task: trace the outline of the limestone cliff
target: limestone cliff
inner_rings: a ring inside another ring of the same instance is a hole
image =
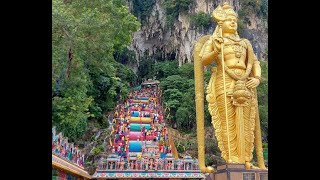
[[[141,29],[137,32],[134,35],[133,41],[129,48],[129,49],[134,51],[138,60],[137,66],[139,64],[139,60],[145,55],[151,56],[156,61],[175,59],[179,60],[179,65],[193,61],[192,56],[193,46],[197,39],[203,35],[212,34],[215,27],[215,23],[211,23],[210,27],[206,30],[199,31],[199,30],[191,27],[190,22],[190,17],[194,14],[201,12],[201,11],[209,14],[224,0],[194,0],[194,4],[189,6],[189,10],[186,12],[179,13],[178,18],[174,22],[173,26],[168,28],[166,20],[165,0],[156,0],[152,5],[150,13],[146,16],[146,22],[142,24]],[[266,54],[268,42],[267,27],[267,21],[260,19],[256,13],[246,14],[246,22],[243,29],[242,37],[250,40],[259,59],[267,59]],[[225,0],[235,7],[235,11],[241,10],[241,5],[239,0]],[[134,0],[128,0],[129,9],[133,12],[133,6]]]

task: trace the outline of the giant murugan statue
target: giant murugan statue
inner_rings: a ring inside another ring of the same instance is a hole
[[[237,32],[237,23],[238,17],[236,13],[228,3],[224,3],[221,7],[220,5],[213,11],[212,15],[217,24],[216,28],[213,34],[204,36],[199,39],[194,48],[195,85],[197,125],[198,151],[199,166],[202,172],[214,172],[212,167],[205,167],[204,160],[205,153],[204,148],[204,81],[203,76],[204,66],[208,65],[215,61],[216,67],[211,68],[212,75],[207,87],[207,92],[206,99],[208,103],[209,112],[212,118],[212,123],[214,127],[219,149],[221,150],[221,156],[229,163],[238,163],[245,164],[247,169],[256,168],[251,163],[253,156],[254,143],[256,146],[258,165],[260,169],[266,169],[263,158],[260,125],[256,87],[258,86],[261,80],[261,69],[260,64],[255,55],[251,43],[246,39],[240,38]]]

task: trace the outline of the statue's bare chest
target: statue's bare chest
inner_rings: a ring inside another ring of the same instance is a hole
[[[246,54],[247,46],[244,40],[236,41],[231,40],[226,38],[224,38],[224,54],[225,56],[230,55],[234,55],[230,57],[241,58],[245,58]]]

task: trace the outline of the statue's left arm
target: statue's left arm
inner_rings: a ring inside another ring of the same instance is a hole
[[[248,61],[251,65],[252,63],[251,77],[248,79],[251,79],[247,82],[247,86],[251,88],[255,88],[256,87],[260,84],[261,80],[261,68],[260,63],[254,53],[251,43],[246,39],[245,40],[245,41],[247,45],[247,53]]]
[[[261,80],[261,68],[260,63],[256,58],[253,63],[252,74],[254,78],[259,79],[260,82]]]

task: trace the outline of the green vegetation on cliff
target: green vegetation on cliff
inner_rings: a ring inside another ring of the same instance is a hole
[[[194,5],[195,5],[195,1],[191,0],[164,0],[164,5],[166,13],[166,15],[167,27],[171,27],[173,25],[174,21],[178,19],[179,13],[188,12],[189,8]]]
[[[260,61],[260,63],[262,70],[262,79],[260,84],[257,89],[258,94],[259,112],[260,119],[261,125],[261,131],[265,142],[267,142],[268,132],[268,65],[267,61]]]
[[[135,81],[136,77],[132,70],[115,61],[114,56],[115,52],[122,50],[131,42],[133,32],[137,31],[140,25],[135,16],[129,13],[124,0],[92,0],[88,1],[76,0],[71,1],[53,0],[52,25],[52,124],[67,137],[72,141],[82,136],[87,128],[88,120],[94,120],[98,122],[103,126],[108,126],[104,113],[114,107],[117,101],[120,96],[126,96],[130,85]]]
[[[210,27],[212,23],[212,19],[211,15],[203,12],[199,12],[199,13],[194,15],[190,17],[191,25],[195,28],[201,30],[209,29],[209,27]]]
[[[263,21],[267,21],[268,15],[268,0],[243,0],[239,2],[241,7],[238,12],[239,19],[238,24],[238,31],[241,37],[243,35],[246,28],[246,25],[251,25],[250,16],[255,15]]]
[[[156,0],[149,0],[145,1],[139,0],[132,0],[133,11],[132,13],[139,19],[142,24],[144,24],[148,22],[148,17],[150,16],[152,9],[156,2]]]

